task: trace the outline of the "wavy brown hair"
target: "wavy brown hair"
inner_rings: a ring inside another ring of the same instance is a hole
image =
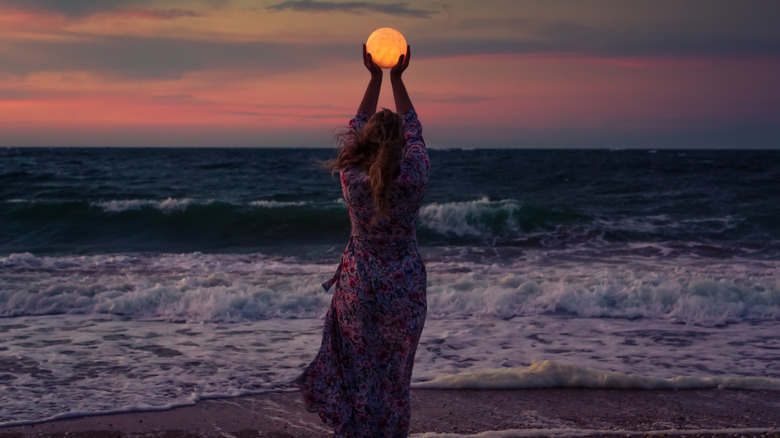
[[[383,109],[372,116],[362,130],[352,131],[339,135],[339,146],[337,159],[324,163],[334,173],[346,167],[353,167],[362,169],[368,172],[376,213],[372,219],[374,223],[380,217],[388,218],[390,207],[387,198],[387,192],[391,182],[400,172],[400,161],[402,149],[405,143],[405,136],[401,116],[388,109]]]

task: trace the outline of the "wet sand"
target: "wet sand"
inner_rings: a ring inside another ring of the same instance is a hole
[[[516,390],[412,390],[412,436],[436,438],[476,435],[481,438],[523,436],[603,436],[780,437],[780,392],[715,390],[654,391],[573,389]],[[298,438],[330,436],[330,431],[322,425],[316,415],[306,412],[297,392],[286,392],[226,399],[205,400],[194,405],[164,411],[127,413],[80,417],[33,425],[0,428],[0,438],[23,437],[253,437]]]

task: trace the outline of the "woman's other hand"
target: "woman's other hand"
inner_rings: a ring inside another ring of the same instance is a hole
[[[409,64],[410,54],[410,47],[411,46],[407,45],[407,50],[405,55],[400,55],[397,64],[390,69],[391,77],[401,77],[402,73],[405,71]]]
[[[366,46],[367,45],[363,44],[363,61],[365,66],[370,72],[372,77],[378,76],[381,77],[382,75],[382,69],[376,64],[373,61],[371,54],[367,52]]]

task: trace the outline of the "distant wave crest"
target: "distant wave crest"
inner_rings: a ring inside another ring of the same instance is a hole
[[[164,248],[174,251],[225,249],[266,245],[343,242],[351,225],[342,199],[318,202],[299,200],[258,199],[239,202],[226,200],[169,197],[164,199],[121,199],[94,201],[29,200],[13,199],[0,203],[0,248],[6,247],[8,252],[38,251],[42,248],[100,248],[110,241],[111,250],[157,250]],[[434,202],[421,206],[418,221],[418,234],[423,244],[432,246],[464,245],[557,248],[578,247],[596,249],[614,245],[630,245],[636,242],[673,243],[674,249],[662,249],[657,255],[700,252],[707,256],[727,257],[750,252],[760,252],[773,256],[780,254],[780,242],[755,231],[759,229],[744,219],[731,216],[696,219],[681,219],[662,214],[655,215],[603,218],[582,211],[539,205],[514,199],[493,200],[483,196],[478,199],[441,203]]]
[[[195,204],[206,205],[210,204],[214,200],[196,201],[190,198],[183,198],[179,199],[170,197],[163,200],[140,200],[136,199],[103,201],[90,204],[100,208],[104,211],[110,213],[118,213],[128,211],[135,211],[144,208],[151,208],[159,210],[166,213],[179,212],[186,210],[188,206]]]

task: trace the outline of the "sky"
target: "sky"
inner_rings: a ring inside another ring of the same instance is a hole
[[[780,0],[419,0],[415,1],[219,0],[0,0],[0,146],[121,146],[334,147],[334,136],[356,111],[369,77],[361,59],[361,46],[374,29],[391,26],[403,33],[412,48],[411,65],[403,76],[431,148],[780,148]],[[394,109],[388,75],[386,75],[379,106]]]

